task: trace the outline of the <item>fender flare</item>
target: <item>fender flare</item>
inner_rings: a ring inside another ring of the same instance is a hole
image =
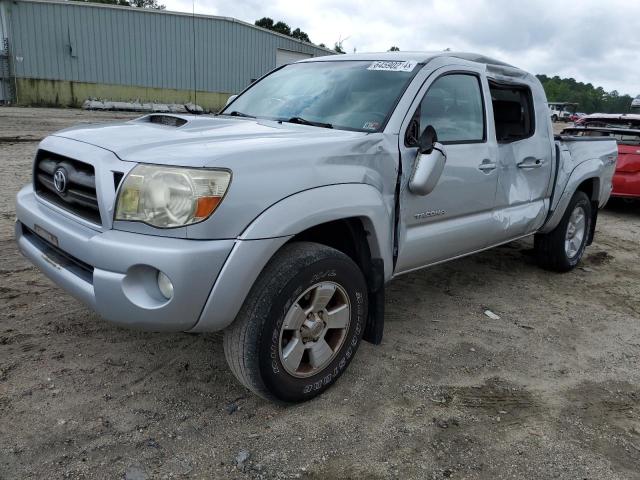
[[[293,236],[309,228],[331,221],[350,218],[358,218],[362,220],[367,236],[372,257],[384,259],[384,279],[391,279],[393,266],[392,254],[393,236],[393,195],[391,194],[386,205],[382,194],[371,185],[358,183],[349,183],[319,187],[303,191],[285,198],[271,206],[260,214],[239,236],[239,240],[253,240],[276,237]]]
[[[237,239],[234,246],[214,284],[197,323],[190,331],[201,332],[222,330],[234,321],[253,285],[267,263],[278,250],[295,235],[311,227],[331,221],[356,217],[361,219],[367,232],[372,256],[383,259],[385,280],[392,276],[393,215],[379,191],[367,184],[339,184],[305,190],[285,198],[267,208],[253,220]]]
[[[594,189],[592,201],[597,201],[600,205],[600,198],[602,198],[602,191],[603,186],[598,173],[603,171],[605,166],[602,160],[598,158],[594,158],[583,162],[576,166],[569,176],[562,193],[559,198],[554,208],[546,222],[538,233],[547,233],[553,230],[560,222],[566,210],[571,199],[581,184],[587,180],[596,179],[596,188]]]

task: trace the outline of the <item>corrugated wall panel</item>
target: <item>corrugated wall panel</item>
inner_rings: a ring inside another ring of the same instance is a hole
[[[6,3],[10,18],[10,33],[14,55],[23,59],[14,63],[17,77],[180,89],[192,89],[194,84],[193,61],[197,63],[196,81],[198,90],[217,92],[236,92],[244,88],[251,79],[258,77],[275,67],[275,51],[279,48],[321,56],[329,53],[325,50],[255,28],[244,23],[216,17],[192,17],[180,14],[164,13],[125,8],[111,8],[96,5],[18,0]],[[193,47],[194,27],[196,43],[195,56]]]

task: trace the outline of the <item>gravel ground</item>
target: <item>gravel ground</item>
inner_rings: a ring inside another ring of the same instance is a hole
[[[30,180],[30,165],[39,139],[49,132],[80,122],[128,118],[127,114],[81,112],[74,110],[0,108],[0,479],[29,478],[316,478],[625,479],[640,478],[640,206],[615,203],[601,213],[595,243],[589,248],[581,268],[563,275],[541,271],[531,261],[531,241],[522,241],[399,278],[388,287],[386,334],[380,347],[364,343],[348,371],[328,393],[306,404],[285,408],[266,403],[240,387],[225,365],[221,335],[158,334],[125,330],[106,323],[46,279],[19,255],[13,240],[14,197],[20,186]],[[499,320],[484,316],[485,308],[497,313]]]

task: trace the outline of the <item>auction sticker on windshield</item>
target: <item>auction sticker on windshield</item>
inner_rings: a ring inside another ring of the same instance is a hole
[[[381,71],[410,72],[414,69],[417,64],[417,61],[374,61],[366,70]]]

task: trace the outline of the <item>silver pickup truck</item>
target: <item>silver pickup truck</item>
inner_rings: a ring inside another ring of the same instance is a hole
[[[399,275],[532,235],[541,267],[563,272],[574,268],[593,239],[598,209],[608,201],[617,155],[616,142],[602,137],[554,137],[544,91],[535,77],[512,66],[471,53],[396,53],[320,57],[280,67],[252,84],[215,116],[153,114],[123,123],[79,126],[55,133],[42,141],[33,164],[33,182],[18,193],[16,235],[20,250],[51,279],[105,318],[121,325],[156,331],[210,332],[225,329],[224,348],[229,365],[240,382],[257,394],[280,403],[308,400],[331,386],[349,365],[362,339],[376,344],[382,340],[385,284]]]

